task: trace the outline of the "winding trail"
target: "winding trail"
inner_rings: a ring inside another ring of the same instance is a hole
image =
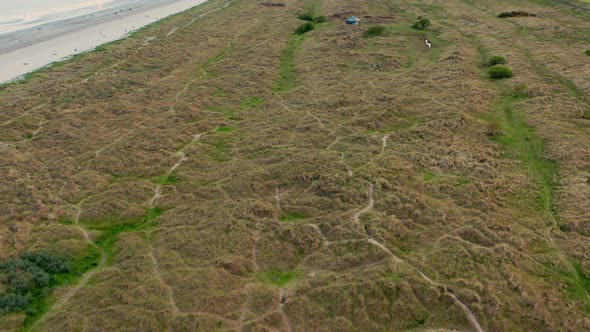
[[[383,244],[372,237],[369,233],[367,228],[364,226],[366,241],[379,248],[389,256],[395,263],[406,264],[414,270],[426,281],[433,286],[443,290],[445,294],[452,298],[455,304],[460,307],[465,314],[473,328],[478,332],[484,332],[474,313],[469,308],[468,306],[459,299],[456,296],[448,287],[448,286],[437,282],[428,277],[423,271],[409,262],[397,256]],[[373,208],[374,204],[374,187],[373,183],[369,183],[368,194],[368,205],[353,215],[353,222],[358,225],[360,225],[360,216]]]
[[[67,304],[71,298],[75,296],[82,288],[86,286],[91,278],[101,269],[105,266],[107,260],[107,256],[103,248],[99,246],[92,240],[88,229],[81,225],[79,221],[82,211],[81,205],[93,196],[90,196],[75,205],[67,204],[77,209],[77,212],[74,220],[74,224],[80,231],[85,240],[99,251],[100,257],[98,265],[84,274],[75,286],[72,287],[65,293],[32,325],[26,331],[34,330],[37,326],[45,321],[57,312]]]

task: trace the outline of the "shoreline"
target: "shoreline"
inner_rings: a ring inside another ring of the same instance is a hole
[[[22,80],[26,75],[59,62],[67,60],[76,55],[90,51],[101,45],[125,38],[134,32],[146,26],[171,16],[203,4],[207,0],[163,0],[143,4],[136,6],[126,5],[68,19],[10,33],[0,35],[0,45],[5,45],[0,50],[0,83],[5,84]],[[19,44],[25,44],[24,37],[29,39],[25,46],[19,47]],[[91,19],[88,24],[89,15]]]

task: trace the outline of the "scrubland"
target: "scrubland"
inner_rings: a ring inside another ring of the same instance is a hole
[[[55,279],[50,290],[34,296],[28,309],[2,314],[0,324],[4,330],[65,331],[155,330],[336,331],[458,330],[465,331],[589,331],[590,327],[590,58],[583,53],[590,47],[590,14],[581,3],[561,1],[400,0],[213,1],[148,27],[126,39],[28,76],[22,83],[0,86],[0,240],[2,261],[16,260],[23,252],[44,251],[68,259],[75,268]],[[488,77],[488,58],[502,55],[514,73],[512,78],[493,80]],[[304,11],[328,18],[301,35],[294,34]],[[423,32],[411,28],[418,17],[427,17],[432,24]],[[497,18],[501,12],[524,11],[537,16]],[[362,19],[360,26],[345,26],[343,20],[352,14]],[[365,34],[370,26],[383,26],[375,36]],[[10,291],[10,285],[1,284],[0,295]]]

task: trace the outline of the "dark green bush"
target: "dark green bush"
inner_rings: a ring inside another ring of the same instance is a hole
[[[26,260],[35,264],[41,268],[45,271],[49,273],[58,273],[67,272],[71,269],[69,262],[64,258],[48,252],[28,252],[21,255],[22,259]]]
[[[301,20],[310,21],[314,21],[314,18],[312,14],[308,13],[304,13],[302,14],[301,14],[297,17]]]
[[[365,37],[369,37],[382,36],[384,33],[385,32],[385,28],[382,26],[371,26],[373,27],[369,27],[365,33]]]
[[[499,79],[512,77],[513,76],[513,72],[512,71],[509,67],[505,66],[497,66],[490,68],[488,71],[489,76],[494,79]]]
[[[48,273],[35,264],[27,260],[20,259],[16,259],[0,264],[0,269],[1,281],[12,291],[22,294],[26,294],[31,289],[39,287],[41,288],[47,286],[50,281],[50,277]]]
[[[312,23],[306,23],[300,26],[295,30],[295,34],[300,35],[305,34],[305,33],[314,29],[314,24]]]
[[[19,311],[25,309],[29,304],[32,298],[45,297],[51,292],[51,288],[55,285],[57,274],[71,271],[71,264],[63,257],[47,252],[29,252],[21,255],[21,257],[0,263],[0,289],[5,293],[0,295],[0,313],[12,311]]]
[[[323,23],[327,21],[327,20],[326,16],[319,16],[315,18],[314,17],[314,22],[317,23]]]
[[[590,50],[586,50],[585,53],[586,55],[590,56]]]
[[[530,13],[523,11],[512,11],[510,12],[504,12],[498,15],[498,18],[519,17],[536,17],[536,14]]]
[[[3,313],[15,311],[19,311],[24,309],[29,305],[30,300],[29,296],[12,293],[0,296],[0,313]]]
[[[431,23],[429,19],[422,17],[418,17],[418,21],[414,23],[411,27],[414,29],[419,30],[427,30]]]
[[[488,61],[488,65],[490,66],[494,66],[500,64],[504,64],[506,63],[506,59],[504,57],[500,56],[492,56]]]

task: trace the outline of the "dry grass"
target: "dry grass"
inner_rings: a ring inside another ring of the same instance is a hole
[[[90,245],[102,253],[88,280],[58,289],[48,299],[47,312],[28,317],[27,328],[35,330],[237,330],[429,330],[444,329],[500,331],[527,330],[590,330],[590,256],[590,138],[588,134],[590,105],[590,58],[583,54],[590,41],[590,14],[553,1],[444,1],[338,1],[265,3],[217,0],[147,28],[127,39],[37,74],[22,84],[4,86],[0,92],[0,163],[5,175],[0,180],[0,229],[3,259],[32,248],[53,250],[79,260]],[[497,83],[488,79],[484,63],[493,54],[503,54],[514,71],[514,77]],[[301,37],[294,37],[298,14],[310,6],[330,20]],[[352,14],[385,27],[384,36],[364,38],[365,27],[344,26],[341,19]],[[4,315],[0,325],[15,330],[24,324],[25,314]],[[431,31],[419,32],[409,28],[419,15],[432,20]],[[516,10],[535,13],[537,17],[496,18],[499,13]],[[433,49],[426,48],[425,37],[433,42]]]

